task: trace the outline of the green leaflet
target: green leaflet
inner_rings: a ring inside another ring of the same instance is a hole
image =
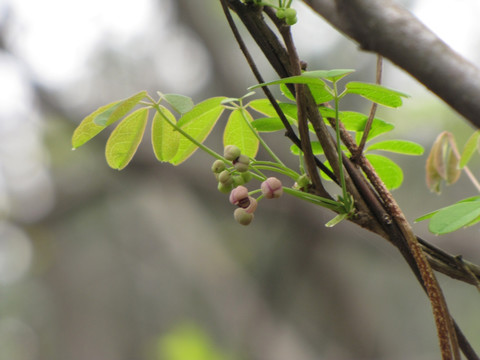
[[[367,147],[366,151],[377,150],[387,151],[397,153],[409,155],[422,155],[424,151],[423,147],[416,143],[410,141],[402,140],[388,140],[384,141],[378,142]]]
[[[408,95],[395,90],[390,89],[380,85],[360,82],[351,82],[346,84],[345,94],[357,94],[370,100],[378,104],[394,108],[398,107],[402,105],[402,97],[408,97]]]
[[[415,218],[415,222],[418,222],[426,220],[431,218],[437,213],[441,210],[444,208],[442,208],[428,213],[416,219]],[[480,201],[480,196],[473,196],[475,197],[471,197],[458,201],[457,204],[463,203],[476,201]]]
[[[351,131],[357,132],[356,136],[357,138],[357,144],[361,138],[368,119],[367,115],[358,112],[350,111],[343,111],[339,113],[339,117],[341,121],[345,126],[346,130]],[[380,135],[393,130],[395,125],[386,122],[378,118],[374,118],[367,140],[370,140]],[[335,111],[336,110],[324,107],[319,107],[320,112],[324,118],[335,118]],[[326,124],[329,124],[328,120]]]
[[[430,218],[429,229],[432,233],[439,234],[444,234],[452,232],[466,226],[470,226],[480,221],[480,201],[471,201],[469,202],[461,202],[441,209]]]
[[[133,107],[137,105],[139,101],[145,97],[147,93],[142,91],[126,99],[113,102],[99,108],[84,118],[75,130],[72,137],[72,147],[75,149],[83,145],[97,135],[108,126],[125,116]]]
[[[235,145],[242,150],[241,152],[251,158],[255,157],[258,151],[259,145],[259,140],[245,120],[252,122],[253,120],[252,116],[246,111],[241,109],[233,110],[230,115],[224,131],[223,140],[224,146],[231,145]],[[243,117],[246,116],[246,120]]]
[[[309,83],[308,86],[313,97],[316,103],[317,104],[321,104],[329,101],[333,99],[333,95],[327,88],[323,82],[321,84]],[[280,84],[280,88],[284,96],[293,101],[297,101],[293,95],[288,88],[286,84]]]
[[[393,190],[397,188],[402,184],[403,180],[403,172],[401,168],[394,162],[388,158],[380,155],[368,154],[367,153],[366,157],[372,165],[379,176],[389,190]]]
[[[255,119],[252,123],[252,125],[257,131],[262,132],[273,132],[281,130],[285,128],[280,118],[276,117],[262,117],[264,118],[259,118]]]
[[[327,80],[331,82],[335,82],[346,76],[356,71],[353,69],[334,69],[332,70],[317,70],[304,72],[302,75],[308,77],[321,78]]]
[[[310,77],[305,75],[305,73],[301,75],[288,77],[256,85],[250,87],[247,89],[252,90],[260,87],[272,85],[287,84],[302,84],[315,85],[321,87],[326,88],[326,84],[322,80],[317,77]]]
[[[196,140],[201,143],[205,140],[213,128],[218,119],[224,110],[224,107],[220,104],[226,97],[214,97],[197,104],[194,108],[182,116],[179,120],[177,124],[184,131]],[[178,165],[187,159],[197,150],[197,146],[184,136],[180,136],[178,150],[174,157],[169,161],[174,165]]]
[[[177,152],[179,144],[180,134],[169,124],[167,122],[157,110],[152,122],[152,130],[151,137],[152,145],[156,158],[161,162],[169,162]],[[166,108],[160,105],[160,109],[163,115],[172,123],[176,123],[175,116]]]
[[[107,110],[106,112],[98,115],[93,119],[94,123],[100,126],[107,126],[115,122],[125,116],[129,112],[147,95],[147,91],[142,91],[126,99],[122,100],[112,108]]]
[[[324,153],[323,149],[320,144],[319,141],[311,141],[311,145],[312,151],[314,155],[320,155]],[[290,147],[290,149],[291,153],[298,156],[298,154],[299,156],[301,151],[300,149],[297,145],[293,144]],[[330,178],[327,179],[331,180]]]
[[[471,158],[476,149],[479,144],[480,130],[476,130],[470,137],[467,141],[464,147],[459,163],[459,168],[462,169],[465,167]]]
[[[193,109],[194,105],[194,104],[191,98],[183,95],[175,94],[161,94],[161,97],[177,112],[181,114],[187,113],[189,111]]]
[[[136,151],[140,143],[144,133],[147,121],[149,109],[147,108],[141,108],[124,118],[114,130],[111,134],[107,142],[105,152],[107,162],[109,166],[115,169],[121,170],[129,163]]]

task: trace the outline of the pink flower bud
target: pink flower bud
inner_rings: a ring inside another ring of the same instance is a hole
[[[234,205],[239,205],[240,202],[245,202],[245,200],[249,201],[248,200],[249,197],[247,188],[243,186],[238,186],[232,190],[230,194],[229,201]]]
[[[280,180],[274,177],[270,177],[265,180],[261,185],[261,190],[264,195],[267,199],[278,198],[283,194],[283,189],[282,184]]]
[[[257,207],[257,203],[258,204],[256,199],[250,196],[248,197],[249,203],[247,207],[242,206],[248,213],[252,213],[252,215],[255,211]]]

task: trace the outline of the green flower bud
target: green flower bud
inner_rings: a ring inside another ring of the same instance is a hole
[[[288,8],[284,10],[285,19],[286,18],[292,18],[297,16],[297,11],[295,9],[291,8]]]
[[[276,13],[277,18],[281,19],[285,18],[285,9],[278,9]]]
[[[219,191],[225,194],[231,193],[230,192],[233,188],[233,184],[227,185],[225,185],[220,182],[219,181],[217,188]]]
[[[244,172],[248,171],[250,160],[247,155],[241,154],[237,159],[233,161],[234,166],[236,170],[240,172]]]
[[[234,217],[237,222],[242,225],[249,225],[252,221],[254,217],[254,214],[252,213],[247,212],[245,209],[241,208],[237,208],[234,212]]]
[[[234,145],[227,145],[224,149],[224,156],[227,160],[234,161],[240,156],[241,152],[240,148]]]
[[[226,167],[225,163],[221,160],[216,160],[212,165],[211,169],[213,173],[218,174],[222,172],[222,171],[226,169]]]
[[[286,17],[285,21],[287,25],[291,26],[297,23],[298,20],[296,16],[294,17]]]
[[[242,174],[234,174],[233,177],[233,183],[234,187],[240,186],[245,184],[246,182],[243,176],[240,175]]]
[[[226,185],[232,185],[233,183],[233,179],[231,173],[227,170],[223,170],[218,176],[218,180],[221,184]]]

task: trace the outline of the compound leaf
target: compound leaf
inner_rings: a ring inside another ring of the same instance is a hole
[[[140,143],[144,133],[147,121],[149,109],[147,108],[140,108],[123,119],[111,134],[107,142],[105,152],[108,165],[115,169],[122,170],[129,163],[136,151]]]

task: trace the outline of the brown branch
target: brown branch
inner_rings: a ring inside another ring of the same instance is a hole
[[[364,157],[360,162],[363,171],[369,175],[369,179],[375,190],[367,183],[361,171],[344,156],[344,163],[348,173],[351,177],[347,184],[350,193],[355,197],[356,205],[363,204],[368,206],[356,215],[365,212],[362,216],[374,221],[377,225],[372,226],[372,230],[385,237],[397,246],[431,300],[442,352],[442,357],[446,359],[459,358],[457,335],[462,349],[469,359],[475,359],[476,355],[459,329],[451,318],[442,293],[424,250],[413,233],[411,228],[392,196],[385,188],[374,172],[370,174],[366,171],[370,168]],[[300,101],[298,105],[306,107],[306,112],[316,131],[328,159],[336,154],[334,142],[328,132],[309,91],[305,88],[305,102]],[[282,77],[292,75],[292,64],[284,64],[285,58],[277,58],[274,62],[270,61],[271,54],[272,43],[265,50],[261,47],[262,41],[255,39],[277,72]],[[260,35],[248,27],[249,21],[242,20],[254,38]],[[263,22],[263,18],[253,13],[254,22]],[[468,279],[472,282],[472,273],[463,269]],[[333,166],[338,163],[335,159],[330,161]],[[238,1],[229,0],[230,3],[242,4]],[[248,10],[242,16],[249,18]],[[348,133],[343,130],[343,136],[347,138]],[[463,268],[457,263],[457,270]],[[338,168],[333,170],[338,174]],[[350,219],[356,223],[356,219]],[[378,231],[378,225],[382,227]],[[297,87],[297,92],[301,88]]]
[[[407,10],[397,5],[391,0],[303,0],[306,4],[323,17],[338,30],[354,40],[365,50],[375,52],[385,57],[401,68],[405,70],[478,128],[480,124],[480,70],[467,60],[455,52]]]

